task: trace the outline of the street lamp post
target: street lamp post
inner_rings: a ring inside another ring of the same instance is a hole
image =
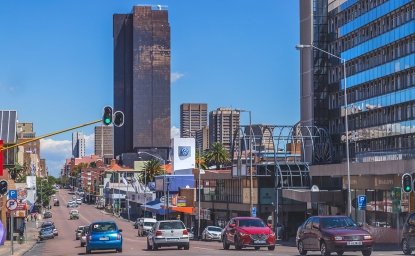
[[[143,152],[139,151],[137,153],[138,155],[145,154],[159,160],[163,162],[163,169],[164,173],[163,180],[163,192],[165,200],[167,200],[167,207],[168,205],[168,198],[166,198],[166,185],[165,187],[166,181],[166,176],[165,165],[165,161],[164,159],[160,157],[144,151]],[[164,214],[164,220],[166,220],[166,214]],[[145,193],[145,203],[146,201],[146,191]],[[146,171],[145,173],[145,182],[146,180]],[[168,211],[168,208],[167,211],[165,213],[169,212]],[[146,189],[146,186],[145,187]],[[145,209],[146,211],[146,208]]]
[[[253,182],[252,157],[252,137],[251,139],[252,133],[252,128],[251,111],[249,110],[237,110],[240,112],[248,112],[249,114],[249,142],[250,168],[249,167],[250,171],[250,213],[252,216],[253,208],[253,200],[254,196],[253,189]]]
[[[346,60],[340,57],[329,52],[319,48],[311,44],[300,44],[296,45],[296,50],[300,50],[304,48],[312,48],[322,52],[338,59],[342,62],[343,66],[344,89],[345,114],[345,122],[346,144],[346,152],[347,172],[347,176],[348,188],[347,186],[348,194],[348,216],[351,216],[351,197],[350,176],[350,169],[349,148],[349,142],[348,115],[348,111],[347,107],[348,103],[347,98],[347,87],[346,64]]]

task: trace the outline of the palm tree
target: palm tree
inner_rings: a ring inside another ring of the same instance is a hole
[[[196,163],[196,168],[201,169],[206,169],[208,168],[206,162],[207,162],[206,159],[206,155],[202,152],[201,154],[198,150],[196,153],[195,159]]]
[[[161,165],[159,161],[155,159],[151,159],[144,164],[144,171],[145,171],[143,176],[141,176],[141,182],[147,181],[146,182],[148,183],[146,185],[150,182],[154,181],[155,177],[164,173],[164,170]]]
[[[228,152],[221,143],[215,142],[212,146],[208,151],[205,157],[205,158],[209,165],[215,165],[216,169],[220,169],[220,166],[229,162],[230,162],[230,157]]]
[[[10,178],[15,181],[18,180],[20,180],[25,174],[25,167],[20,165],[21,164],[15,163],[14,167],[9,169]]]

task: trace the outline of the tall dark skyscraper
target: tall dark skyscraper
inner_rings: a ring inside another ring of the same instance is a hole
[[[114,44],[114,109],[123,111],[125,115],[124,126],[114,129],[114,155],[117,156],[123,153],[128,153],[140,151],[151,151],[167,159],[170,143],[170,129],[171,125],[170,108],[170,26],[168,20],[168,11],[161,7],[155,8],[151,6],[134,6],[131,14],[115,14],[113,18]]]

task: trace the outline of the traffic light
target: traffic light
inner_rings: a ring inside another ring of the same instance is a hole
[[[104,107],[103,117],[102,120],[103,124],[107,126],[111,124],[112,124],[113,120],[113,112],[112,107],[108,106]]]
[[[404,175],[403,173],[402,180],[402,188],[405,193],[410,193],[412,190],[412,176],[410,174],[406,173]]]
[[[8,182],[5,180],[1,180],[0,183],[0,195],[5,195],[8,191]]]
[[[122,111],[116,111],[114,114],[114,122],[113,120],[114,126],[119,127],[121,127],[124,123],[124,115]]]

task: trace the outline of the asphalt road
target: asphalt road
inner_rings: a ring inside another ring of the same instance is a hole
[[[137,231],[132,225],[132,223],[103,213],[92,205],[87,205],[83,204],[77,208],[80,212],[80,216],[79,220],[69,220],[69,214],[70,208],[65,207],[67,203],[73,195],[69,195],[67,190],[62,189],[56,194],[60,202],[60,207],[52,207],[53,220],[59,232],[59,236],[53,239],[37,243],[31,250],[24,254],[26,256],[35,256],[86,255],[85,248],[80,246],[80,241],[75,239],[75,230],[80,225],[86,225],[95,220],[115,220],[120,228],[123,229],[123,252],[118,255],[131,255],[156,256],[160,255],[173,256],[197,255],[199,256],[222,255],[236,255],[240,256],[245,255],[269,255],[288,256],[299,255],[297,249],[294,247],[278,245],[274,251],[268,251],[266,247],[258,251],[251,249],[244,249],[241,251],[234,250],[232,246],[230,250],[224,251],[220,242],[191,241],[189,251],[182,250],[178,251],[176,247],[166,248],[162,248],[157,251],[146,251],[146,237],[137,237]],[[381,251],[377,252],[373,252],[373,256],[384,256],[403,255],[401,251]],[[92,255],[116,255],[115,251],[110,250],[108,251],[93,251]],[[352,256],[363,255],[359,252],[353,252],[349,253],[345,253],[344,256]],[[320,252],[310,252],[306,255],[320,255]]]

